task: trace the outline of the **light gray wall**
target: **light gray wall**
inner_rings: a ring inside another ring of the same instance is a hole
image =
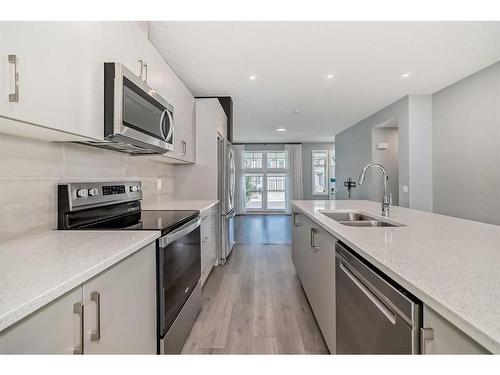
[[[387,106],[342,132],[336,136],[337,188],[337,199],[347,199],[347,190],[343,185],[344,180],[350,176],[357,180],[360,172],[364,165],[372,162],[372,128],[386,124],[393,124],[399,128],[399,180],[398,193],[400,206],[432,211],[432,191],[432,97],[428,95],[409,95]],[[353,189],[351,199],[361,199],[380,200],[380,192],[368,182]],[[375,177],[375,172],[369,172],[374,178],[380,179],[379,175]],[[408,192],[404,192],[404,187],[408,187]]]
[[[388,190],[392,195],[392,200],[394,205],[399,205],[399,128],[377,127],[372,130],[372,160],[384,166],[389,177],[388,184]],[[381,197],[382,193],[382,183],[380,178],[371,178],[370,181],[371,190],[376,197]],[[380,143],[388,143],[388,149],[378,149],[377,146]]]
[[[409,134],[408,138],[409,168],[409,186],[410,190],[409,199],[409,207],[432,212],[433,208],[432,161],[432,95],[411,95],[409,98]]]
[[[302,162],[303,184],[303,200],[328,200],[330,195],[312,195],[312,150],[327,150],[334,151],[335,143],[302,143]]]
[[[408,134],[409,124],[409,97],[407,96],[373,114],[335,136],[336,156],[337,199],[348,199],[347,188],[343,186],[344,180],[351,176],[356,182],[362,169],[362,168],[373,160],[372,149],[372,131],[374,127],[387,123],[396,124],[399,130],[399,205],[409,207],[409,193],[402,193],[402,185],[409,185],[409,154],[408,150],[409,146]],[[369,171],[367,177],[367,182],[361,186],[357,185],[352,191],[351,199],[367,199],[380,201],[380,193],[370,188],[372,178],[380,181],[381,177],[374,171]]]
[[[496,224],[500,224],[500,62],[499,62],[464,79],[438,92],[433,95],[433,178],[434,212]]]

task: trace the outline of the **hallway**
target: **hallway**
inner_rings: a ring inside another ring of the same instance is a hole
[[[237,244],[226,266],[215,267],[205,285],[202,292],[203,296],[202,309],[184,346],[183,354],[323,354],[328,351],[296,274],[292,263],[290,246],[285,244],[273,245],[249,245]]]
[[[259,215],[255,214],[243,215],[236,216],[235,223],[235,242],[238,244],[291,244],[291,238],[290,215],[266,214]]]

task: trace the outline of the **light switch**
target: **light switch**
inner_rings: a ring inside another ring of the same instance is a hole
[[[162,179],[158,178],[160,179],[157,179],[157,189],[159,192],[162,188]]]
[[[403,185],[402,188],[402,190],[404,193],[408,193],[409,189],[408,185]]]

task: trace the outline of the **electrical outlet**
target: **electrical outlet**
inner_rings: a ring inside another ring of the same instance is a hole
[[[162,190],[162,179],[158,178],[160,179],[157,179],[157,189],[158,191]]]

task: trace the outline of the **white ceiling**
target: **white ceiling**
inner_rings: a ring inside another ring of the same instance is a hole
[[[500,22],[150,22],[149,35],[153,43],[195,96],[231,95],[234,102],[234,141],[242,142],[321,141],[334,140],[334,135],[381,108],[408,94],[433,93],[464,77],[500,60]],[[277,127],[285,127],[288,131],[281,133],[275,132]],[[401,78],[403,73],[412,73],[409,78]],[[325,77],[332,73],[335,77],[330,80]],[[300,112],[294,115],[293,108],[298,108]],[[256,80],[248,79],[255,74]]]

